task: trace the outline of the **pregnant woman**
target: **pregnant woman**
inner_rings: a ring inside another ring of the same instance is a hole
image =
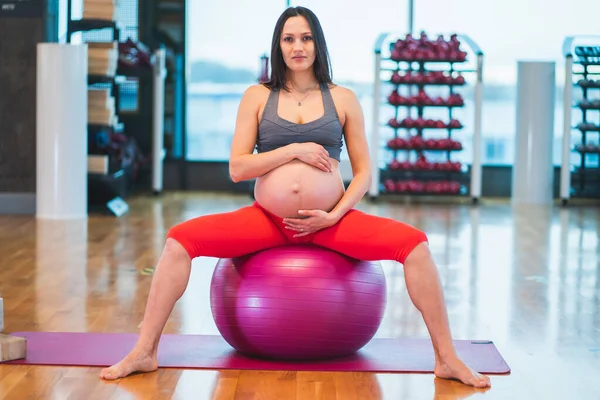
[[[116,379],[134,373],[157,370],[157,348],[162,330],[177,300],[183,295],[189,279],[192,259],[203,256],[223,258],[237,257],[275,246],[293,243],[311,243],[363,260],[394,260],[404,265],[406,285],[411,299],[422,315],[432,339],[436,360],[434,372],[439,378],[453,378],[477,387],[490,386],[489,378],[470,369],[458,357],[453,346],[441,284],[424,233],[402,222],[363,213],[354,208],[368,190],[371,172],[362,111],[354,92],[332,83],[325,39],[319,22],[314,13],[302,6],[286,9],[276,24],[271,48],[272,76],[268,83],[250,87],[244,94],[239,108],[230,158],[230,175],[235,182],[256,179],[254,204],[232,212],[197,217],[174,227],[170,230],[152,282],[140,334],[134,349],[120,362],[102,371],[101,378]],[[353,179],[346,191],[339,170],[340,153],[344,141],[352,164]]]

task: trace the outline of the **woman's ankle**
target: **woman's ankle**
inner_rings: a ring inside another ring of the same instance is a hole
[[[156,357],[157,353],[158,345],[155,345],[151,343],[137,343],[131,352],[132,354],[147,356]]]
[[[451,340],[449,344],[439,345],[435,346],[434,350],[436,359],[439,362],[443,362],[454,359],[458,358],[456,351]]]

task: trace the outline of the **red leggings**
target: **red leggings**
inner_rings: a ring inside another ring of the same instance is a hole
[[[167,236],[179,242],[186,250],[192,259],[201,256],[221,258],[233,258],[253,253],[264,249],[281,245],[297,243],[309,243],[333,250],[353,258],[368,261],[395,260],[402,264],[406,258],[417,245],[428,240],[426,235],[418,229],[396,220],[370,215],[355,209],[350,210],[333,226],[302,237],[294,238],[295,231],[286,229],[282,219],[266,210],[255,201],[254,204],[234,211],[197,217],[177,225],[170,229]]]

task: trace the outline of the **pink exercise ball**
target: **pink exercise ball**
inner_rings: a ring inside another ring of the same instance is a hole
[[[380,263],[357,260],[328,249],[310,245],[285,245],[264,250],[244,257],[219,260],[213,273],[210,289],[211,311],[217,327],[222,336],[233,348],[246,355],[261,358],[284,360],[315,360],[346,356],[356,352],[371,340],[380,326],[386,303],[386,283],[384,273]]]

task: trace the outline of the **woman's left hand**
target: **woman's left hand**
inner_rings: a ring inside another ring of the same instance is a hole
[[[300,237],[308,235],[333,225],[338,222],[339,218],[332,214],[322,210],[299,210],[298,213],[301,217],[292,217],[284,218],[283,221],[287,229],[294,230],[300,232],[292,237]]]

